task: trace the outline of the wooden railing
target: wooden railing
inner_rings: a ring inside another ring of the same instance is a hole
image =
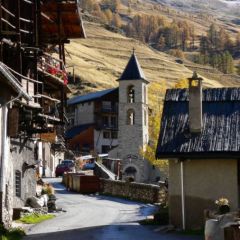
[[[4,34],[10,35],[14,33],[19,34],[17,33],[23,34],[23,42],[25,36],[28,36],[33,34],[34,24],[33,20],[27,17],[26,18],[27,15],[32,16],[31,12],[28,12],[28,9],[32,9],[33,1],[27,0],[20,0],[20,6],[14,6],[15,3],[10,2],[9,6],[13,6],[17,9],[14,12],[14,8],[10,9],[11,8],[3,5],[5,4],[1,3],[0,6],[0,22],[1,20],[0,27],[1,25],[0,31]],[[25,17],[20,11],[20,9],[24,9],[25,13]]]
[[[68,83],[68,79],[64,64],[62,60],[54,57],[49,54],[45,53],[44,55],[39,58],[38,64],[38,68],[39,68],[44,72],[49,74],[61,80],[65,85]]]

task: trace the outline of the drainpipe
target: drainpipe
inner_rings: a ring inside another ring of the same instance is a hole
[[[184,188],[184,163],[181,159],[180,163],[180,167],[181,183],[181,196],[182,212],[182,229],[185,230],[186,228],[185,210],[185,196],[184,191],[185,193]]]

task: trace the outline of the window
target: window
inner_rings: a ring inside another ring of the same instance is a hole
[[[134,125],[135,123],[135,114],[133,109],[129,109],[127,113],[127,125]]]
[[[111,120],[111,127],[117,128],[117,119],[114,115],[114,118],[112,115]]]
[[[128,87],[128,103],[134,103],[135,101],[135,94],[134,85],[133,87],[132,85]]]
[[[109,120],[108,116],[103,116],[103,122],[104,126],[108,126],[109,124]]]
[[[109,101],[103,101],[102,104],[102,108],[105,110],[109,110],[110,111],[112,107],[111,106],[111,102]]]
[[[108,153],[110,150],[110,146],[106,145],[102,145],[102,153]]]
[[[105,139],[109,139],[110,137],[110,132],[103,132],[103,138]]]
[[[17,170],[15,172],[15,193],[17,197],[21,197],[21,172]]]
[[[118,137],[118,132],[112,132],[111,135],[112,139],[117,139]]]

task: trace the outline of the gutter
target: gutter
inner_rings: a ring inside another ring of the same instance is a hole
[[[182,212],[182,229],[185,230],[186,230],[186,225],[185,210],[185,198],[184,183],[184,161],[180,161],[180,169],[181,173],[180,171],[181,179],[181,196]]]

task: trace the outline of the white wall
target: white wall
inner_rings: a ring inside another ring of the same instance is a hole
[[[104,130],[100,131],[94,130],[94,145],[95,151],[99,152],[97,153],[102,153],[102,146],[104,145],[108,145],[113,147],[118,145],[118,139],[107,139],[103,138],[103,134]]]
[[[75,114],[74,125],[80,125],[84,124],[93,123],[94,121],[94,102],[87,102],[85,103],[81,103],[76,106],[75,110]]]

